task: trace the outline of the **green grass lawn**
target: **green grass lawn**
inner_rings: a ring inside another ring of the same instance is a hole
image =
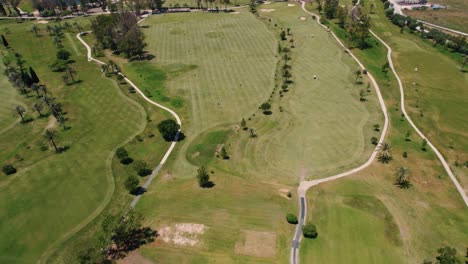
[[[405,140],[406,131],[411,130],[407,122],[401,118],[401,112],[398,106],[399,100],[399,92],[395,78],[390,74],[388,80],[381,71],[381,67],[386,61],[386,49],[374,39],[369,39],[373,47],[363,50],[354,49],[353,51],[375,77],[380,85],[389,111],[391,124],[387,138],[392,147],[394,161],[388,165],[375,164],[350,178],[315,187],[308,191],[308,209],[307,218],[316,223],[320,234],[318,240],[305,240],[301,248],[301,262],[320,262],[330,261],[330,256],[334,257],[334,263],[372,263],[384,260],[394,263],[419,263],[426,259],[434,259],[437,248],[448,245],[458,249],[460,256],[465,251],[464,242],[467,238],[465,207],[449,178],[432,152],[421,151],[420,140],[413,131],[410,142]],[[412,185],[409,190],[398,189],[393,184],[393,172],[398,165],[410,168]],[[408,37],[422,47],[426,47],[427,57],[437,58],[447,67],[452,64],[451,77],[458,74],[453,62],[446,64],[449,58],[410,35],[406,33],[402,36]],[[350,197],[364,197],[373,201],[372,212],[366,203],[355,201],[351,203],[345,201]],[[395,224],[398,228],[397,237],[400,243],[393,243],[387,234],[388,230],[395,230]],[[381,31],[388,32],[383,26],[393,27],[374,17],[374,24],[381,26]],[[339,37],[344,38],[345,32],[332,23],[331,27]],[[426,100],[435,101],[437,94],[429,93]],[[458,79],[456,83],[449,82],[458,88],[464,82]],[[408,159],[401,156],[405,150],[408,154]],[[433,134],[441,128],[433,126]],[[407,47],[415,46],[410,42],[405,42]],[[398,54],[395,59],[397,63],[402,57]],[[342,230],[341,226],[349,226],[349,230]],[[458,101],[457,96],[453,95],[451,100]],[[427,67],[440,62],[432,61]],[[424,114],[426,119],[434,116]],[[385,39],[399,39],[394,36]],[[339,258],[343,255],[350,258]],[[358,256],[366,256],[357,260]],[[401,77],[406,76],[404,71]]]
[[[262,15],[263,23],[242,8],[239,14],[215,14],[197,13],[154,16],[142,22],[148,43],[148,49],[156,58],[148,62],[120,62],[125,73],[152,98],[175,109],[183,119],[183,129],[187,137],[181,144],[176,156],[170,158],[167,168],[144,196],[136,209],[145,215],[149,224],[158,230],[175,223],[187,223],[204,224],[208,229],[195,247],[180,246],[157,239],[154,244],[144,247],[138,252],[147,258],[165,263],[209,263],[219,261],[223,263],[282,263],[288,261],[290,239],[294,227],[287,224],[284,218],[286,213],[296,212],[296,198],[288,199],[284,196],[302,178],[321,177],[356,165],[368,156],[372,147],[369,137],[379,134],[372,131],[372,124],[382,122],[378,104],[372,91],[368,96],[369,102],[359,102],[359,90],[367,86],[354,84],[354,72],[358,67],[336,44],[326,32],[322,32],[311,20],[301,21],[298,16],[305,16],[298,6],[291,8],[282,3],[268,5],[278,11]],[[277,58],[278,27],[291,27],[296,46],[292,51],[293,83],[289,92],[280,98],[277,91],[272,97],[272,91],[279,78],[275,78]],[[276,233],[275,257],[260,258],[241,253],[237,249],[246,239],[243,234],[251,231]],[[212,189],[200,189],[194,178],[198,165],[207,165],[215,184]],[[236,127],[242,118],[246,118],[248,127],[254,128],[259,136],[255,139],[249,138],[248,133]],[[258,110],[259,105],[271,97],[273,115],[267,116]],[[215,158],[216,149],[224,144],[230,156],[229,160]],[[313,81],[313,74],[320,77]]]
[[[18,100],[19,96],[8,80],[8,78],[3,74],[0,78],[0,87],[3,87],[0,90],[0,97],[3,102],[0,107],[0,135],[12,127],[14,123],[20,120],[20,117],[15,114],[14,109],[15,105],[19,105],[23,104]],[[0,69],[3,73],[4,68],[2,63],[2,65]]]
[[[17,124],[0,135],[1,149],[0,159],[2,164],[6,162],[13,163],[19,170],[16,174],[9,176],[2,175],[0,182],[1,196],[0,207],[0,235],[2,239],[0,246],[0,262],[33,263],[45,254],[51,254],[55,247],[86,225],[103,210],[111,198],[115,187],[111,166],[115,148],[133,138],[145,122],[145,116],[136,104],[129,101],[111,81],[103,78],[98,67],[88,62],[85,57],[86,51],[75,39],[75,32],[67,33],[63,40],[66,49],[72,53],[73,65],[81,82],[74,85],[64,86],[60,73],[51,73],[47,66],[54,60],[56,48],[41,24],[41,37],[34,37],[30,30],[31,22],[2,24],[2,28],[7,26],[12,33],[6,35],[11,47],[22,54],[28,65],[33,66],[42,82],[47,85],[49,90],[64,106],[70,129],[64,131],[47,118],[40,119],[30,110],[31,105],[38,100],[33,96],[27,98],[2,92],[2,99],[14,98],[28,107],[28,115],[36,119],[28,124]],[[59,131],[58,145],[70,147],[66,152],[54,155],[53,150],[41,151],[39,145],[42,140],[42,133],[48,124]],[[2,88],[14,89],[7,86]],[[31,48],[33,42],[35,49]]]

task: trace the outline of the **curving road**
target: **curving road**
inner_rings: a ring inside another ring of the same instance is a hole
[[[120,72],[116,72],[117,74],[122,76],[126,82],[132,86],[143,98],[143,99],[151,104],[168,112],[175,118],[181,128],[182,123],[180,118],[175,111],[169,108],[155,102],[150,99],[130,80],[124,75]],[[160,162],[157,167],[153,170],[151,175],[146,182],[142,187],[146,190],[157,175],[160,170],[172,152],[176,145],[180,131],[180,128],[175,138],[168,149]],[[81,35],[90,33],[91,31],[86,32],[82,32],[77,34],[76,36],[81,43],[86,47],[87,51],[87,57],[89,62],[93,61],[97,63],[103,65],[107,64],[92,57],[92,52],[91,48],[81,37]],[[138,194],[130,204],[130,208],[134,208],[140,199],[142,194]],[[142,20],[138,21],[141,22]]]
[[[381,107],[385,117],[385,122],[379,142],[378,146],[373,152],[367,162],[360,166],[351,170],[326,178],[309,181],[305,181],[301,182],[298,190],[300,214],[299,222],[296,228],[291,248],[290,261],[291,264],[295,264],[299,263],[299,254],[300,242],[302,238],[301,228],[306,218],[306,201],[305,194],[310,187],[326,182],[331,181],[351,175],[369,166],[378,154],[379,147],[382,143],[388,130],[388,118],[386,108],[377,83],[370,73],[367,73],[376,90]],[[416,126],[407,113],[405,108],[404,95],[404,87],[394,67],[391,55],[392,51],[391,47],[380,38],[371,30],[369,30],[371,34],[379,40],[388,50],[387,56],[390,67],[398,82],[401,96],[401,101],[400,101],[402,112],[410,124],[420,137],[427,140],[428,144],[437,156],[459,192],[467,207],[468,207],[468,198],[464,190],[455,177],[448,164],[445,160],[442,155],[437,149],[424,135]],[[363,65],[344,45],[333,32],[329,32],[337,41],[352,57],[359,65],[363,69],[365,69]],[[328,30],[326,26],[320,23],[320,16],[317,15],[305,9],[305,2],[301,1],[303,10],[308,13],[317,17],[317,21],[320,25]],[[360,1],[358,1],[352,11],[358,5]]]

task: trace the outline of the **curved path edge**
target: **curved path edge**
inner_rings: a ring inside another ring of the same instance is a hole
[[[299,264],[299,254],[300,242],[302,239],[301,229],[306,217],[306,199],[305,194],[309,188],[324,182],[332,181],[337,179],[351,175],[369,166],[375,158],[388,130],[388,117],[384,101],[377,83],[369,72],[368,75],[372,82],[377,93],[379,101],[384,112],[385,122],[379,142],[368,161],[362,165],[354,169],[326,178],[309,181],[305,181],[301,182],[298,191],[299,205],[300,213],[299,222],[296,226],[295,232],[291,247],[290,262],[292,264]],[[447,173],[450,177],[466,205],[468,208],[468,198],[463,188],[460,184],[451,170],[450,167],[442,155],[437,149],[424,135],[417,127],[406,112],[404,101],[404,88],[402,82],[395,69],[391,55],[392,51],[391,47],[386,43],[371,30],[368,31],[383,44],[388,49],[387,57],[390,67],[398,82],[401,96],[401,100],[400,101],[402,112],[410,124],[420,137],[426,140],[431,149],[435,152]],[[363,70],[364,67],[354,54],[349,51],[334,33],[330,31],[331,34],[337,41],[352,57],[359,65]],[[315,16],[318,24],[328,30],[326,26],[320,23],[320,17],[312,12],[308,11],[305,7],[306,2],[302,1],[302,8],[305,12]],[[360,1],[356,2],[357,7]]]
[[[150,99],[129,79],[125,75],[118,71],[116,71],[117,74],[123,77],[125,81],[129,84],[141,95],[144,100],[153,105],[168,112],[175,118],[177,123],[181,127],[182,123],[180,118],[175,111],[169,108],[155,102]],[[180,129],[180,127],[176,136],[160,162],[157,167],[153,170],[151,175],[142,187],[146,190],[157,175],[160,170],[172,152],[178,140]],[[91,48],[81,37],[81,35],[91,33],[91,31],[87,31],[85,32],[79,32],[76,36],[81,43],[86,47],[87,51],[87,57],[89,62],[93,61],[101,65],[108,65],[103,62],[92,57],[92,52]],[[136,196],[130,204],[130,208],[134,208],[140,199],[143,193]],[[141,22],[142,20],[138,21]]]
[[[366,75],[367,75],[371,82],[376,92],[380,106],[384,116],[384,124],[380,138],[376,147],[373,151],[369,159],[365,163],[358,167],[336,175],[325,178],[308,181],[302,181],[298,187],[299,209],[299,221],[296,227],[295,232],[291,246],[290,261],[291,264],[295,264],[299,263],[299,253],[300,243],[302,239],[302,234],[301,229],[306,217],[306,198],[305,196],[308,189],[321,183],[335,180],[344,177],[349,176],[357,172],[362,170],[372,164],[378,153],[381,145],[383,142],[387,133],[389,125],[389,120],[386,106],[379,87],[375,79],[368,71]],[[345,52],[349,54],[359,66],[361,70],[365,70],[364,66],[358,59],[344,44],[339,38],[324,25],[320,21],[320,16],[307,10],[305,7],[306,2],[301,1],[303,11],[316,17],[316,20],[319,25],[328,30]]]

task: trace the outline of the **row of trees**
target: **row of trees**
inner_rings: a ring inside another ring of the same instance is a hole
[[[132,12],[124,12],[108,15],[100,15],[91,21],[91,27],[96,37],[97,42],[101,49],[109,49],[117,53],[123,53],[127,59],[136,58],[142,59],[145,53],[144,49],[146,45],[143,34],[137,23],[137,17]]]
[[[440,45],[448,48],[455,52],[458,52],[462,54],[468,55],[468,42],[466,37],[447,34],[435,28],[431,28],[428,30],[425,29],[424,24],[411,17],[398,14],[395,14],[393,8],[391,8],[389,2],[382,0],[385,4],[383,5],[387,8],[385,12],[387,17],[392,21],[392,23],[400,27],[403,33],[403,28],[407,28],[413,32],[419,34],[421,38],[429,39],[436,45]]]

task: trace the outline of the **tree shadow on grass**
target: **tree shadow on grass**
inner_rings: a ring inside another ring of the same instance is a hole
[[[135,196],[141,195],[145,193],[146,191],[146,189],[140,186],[141,187],[138,187],[131,192],[130,193]]]
[[[212,188],[217,184],[213,183],[215,182],[209,181],[202,186],[201,187],[205,189],[205,188],[210,189],[208,188]]]

